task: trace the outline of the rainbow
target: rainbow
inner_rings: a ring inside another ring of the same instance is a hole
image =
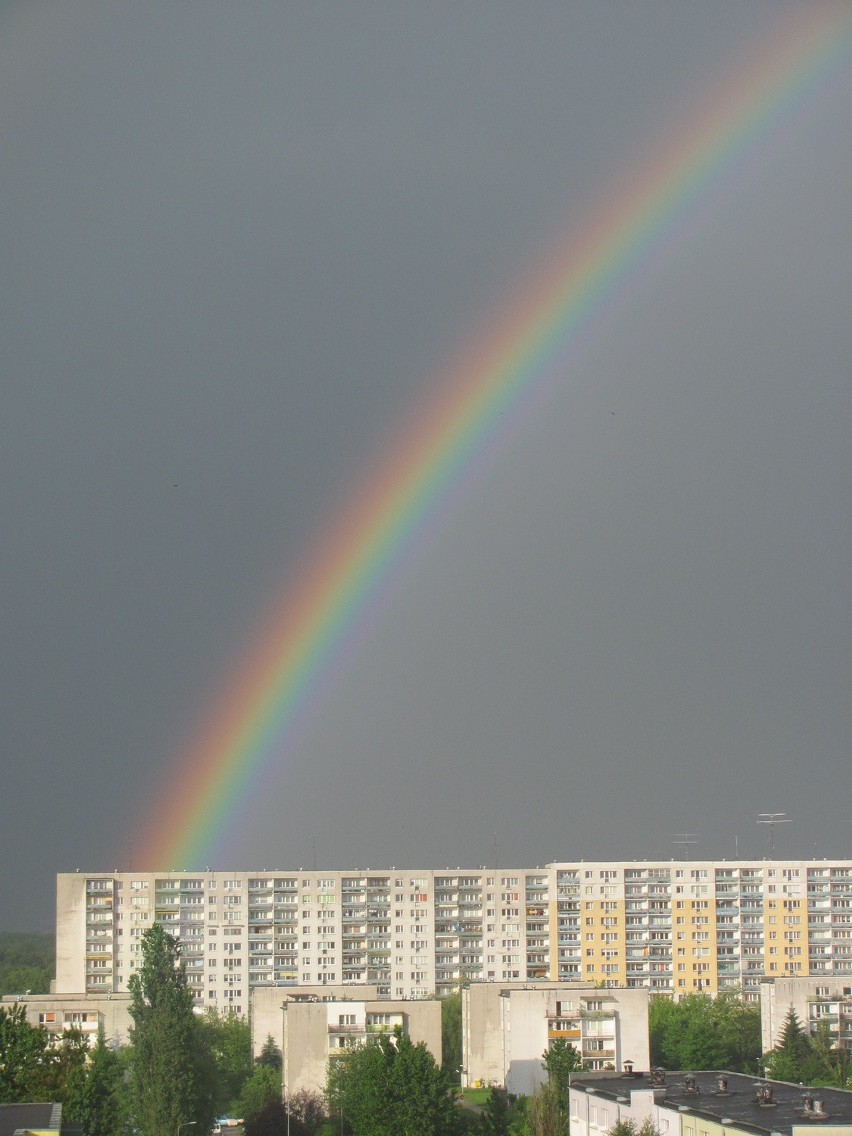
[[[603,318],[612,318],[612,302],[647,278],[649,267],[686,233],[692,232],[723,191],[738,179],[836,77],[850,47],[851,10],[805,4],[779,34],[682,123],[679,133],[644,167],[621,180],[627,194],[600,208],[519,289],[496,319],[481,331],[433,386],[433,392],[328,523],[264,625],[263,637],[249,644],[206,721],[180,760],[175,775],[135,844],[154,869],[177,865],[197,869],[209,861],[229,823],[233,823],[257,782],[292,760],[297,726],[307,706],[319,697],[324,682],[415,537],[427,530],[449,492],[513,415],[551,378],[565,376],[571,355]]]

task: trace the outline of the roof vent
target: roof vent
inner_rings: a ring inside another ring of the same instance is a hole
[[[700,1089],[695,1074],[689,1073],[684,1077],[683,1088],[684,1092],[689,1095],[700,1095]]]
[[[664,1068],[660,1067],[655,1067],[650,1070],[649,1077],[650,1084],[653,1086],[664,1086],[666,1083],[666,1073]]]
[[[772,1099],[773,1093],[772,1087],[768,1084],[764,1082],[754,1083],[754,1102],[762,1107],[774,1106],[774,1103]]]
[[[633,1060],[623,1060],[623,1073],[626,1078],[632,1078],[634,1075]]]
[[[723,1074],[717,1075],[717,1095],[729,1095],[728,1090],[728,1077]]]

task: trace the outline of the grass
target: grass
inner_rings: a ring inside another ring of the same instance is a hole
[[[461,1092],[466,1103],[483,1106],[487,1101],[491,1091],[491,1088],[466,1088]]]

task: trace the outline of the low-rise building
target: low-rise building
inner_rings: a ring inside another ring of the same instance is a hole
[[[644,989],[596,988],[592,983],[574,984],[540,982],[535,984],[472,983],[462,993],[463,1053],[462,1085],[496,1085],[518,1094],[531,1094],[546,1078],[542,1057],[557,1039],[567,1041],[578,1050],[587,1068],[621,1070],[626,1060],[641,1068],[649,1063],[648,1019],[648,992]]]
[[[326,988],[307,990],[283,990],[279,988],[260,988],[252,993],[252,1050],[257,1055],[268,1037],[272,1037],[282,1054],[282,1089],[288,1095],[304,1089],[324,1094],[330,1063],[346,1049],[363,1044],[382,1034],[393,1034],[398,1028],[416,1044],[423,1042],[440,1066],[442,1059],[441,1005],[438,1000],[393,1000],[377,997],[353,999],[351,987],[335,995]]]
[[[58,1039],[67,1029],[78,1029],[88,1040],[89,1045],[94,1045],[99,1027],[103,1028],[106,1040],[115,1047],[127,1044],[132,1023],[129,1012],[130,995],[126,993],[100,995],[80,993],[49,993],[8,996],[3,996],[0,1003],[4,1008],[17,1003],[24,1007],[27,1021],[31,1026],[44,1028],[52,1039]]]
[[[813,1035],[819,1029],[827,1030],[831,1044],[852,1049],[852,980],[849,976],[833,978],[822,976],[817,978],[806,977],[765,979],[760,988],[762,1050],[767,1053],[778,1045],[791,1008],[806,1031]]]
[[[618,1122],[632,1121],[637,1129],[648,1119],[662,1136],[813,1136],[815,1128],[828,1136],[852,1136],[852,1093],[830,1088],[810,1089],[782,1082],[758,1081],[747,1075],[714,1071],[691,1073],[656,1070],[649,1074],[582,1073],[572,1076],[569,1091],[570,1136],[603,1136]]]

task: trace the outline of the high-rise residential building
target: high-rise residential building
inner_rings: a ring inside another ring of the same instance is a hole
[[[247,1012],[251,990],[262,985],[375,985],[379,996],[396,999],[448,994],[461,980],[587,982],[675,995],[740,987],[756,1001],[761,977],[852,975],[852,861],[658,861],[553,863],[537,869],[426,869],[72,873],[57,876],[57,992],[122,992],[140,959],[141,936],[156,920],[179,939],[196,1003]]]

